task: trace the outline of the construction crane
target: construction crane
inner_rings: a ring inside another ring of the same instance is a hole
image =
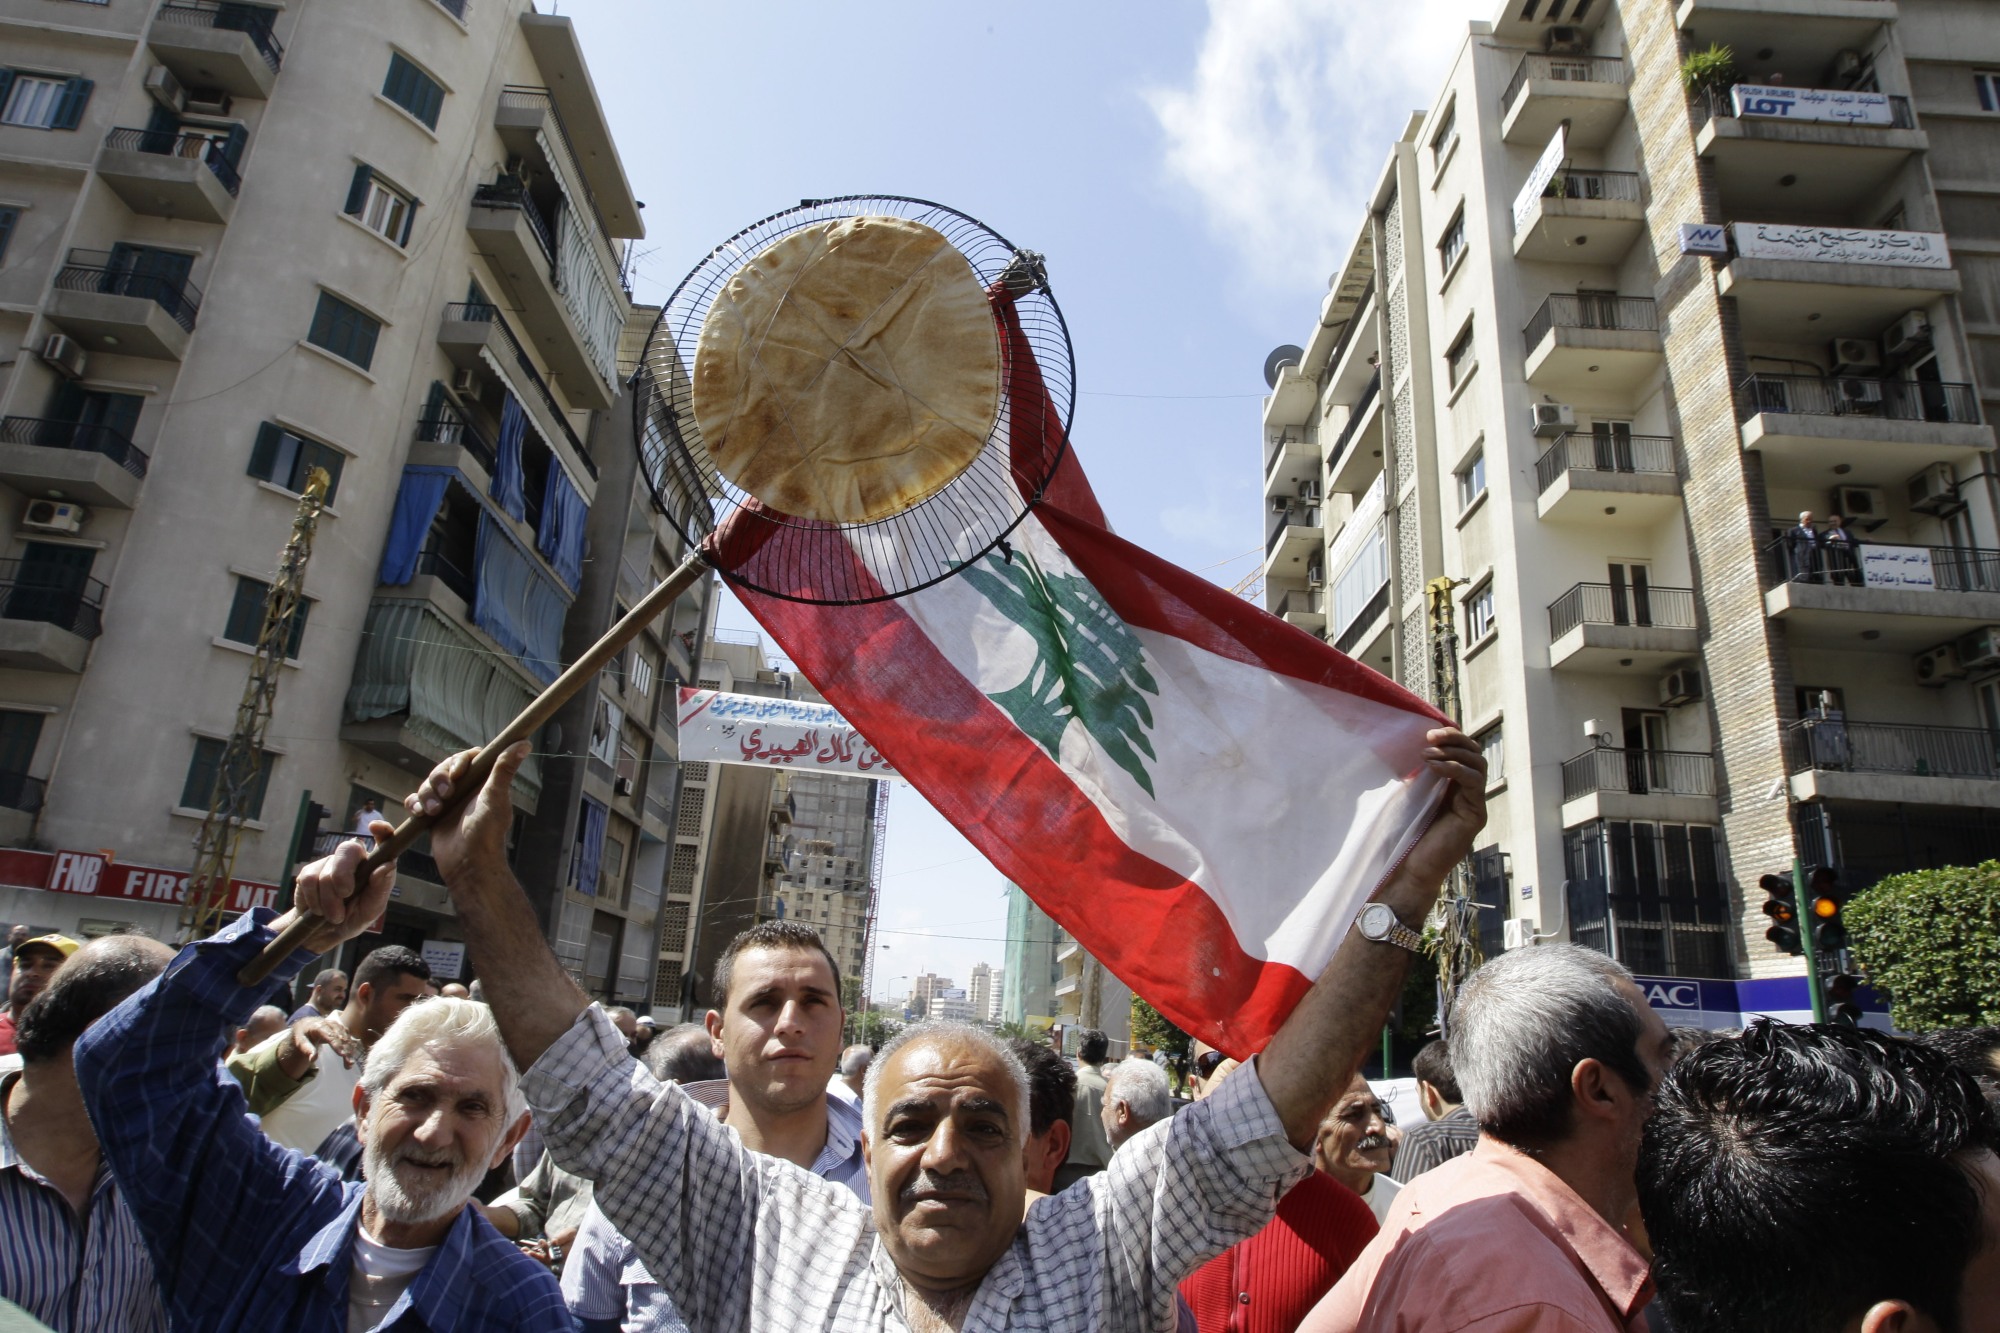
[[[290,535],[269,588],[253,652],[252,663],[232,731],[218,765],[209,805],[195,843],[194,867],[189,878],[179,927],[182,942],[207,936],[217,928],[230,907],[230,888],[243,825],[255,807],[264,776],[264,742],[296,617],[303,603],[303,580],[331,476],[324,468],[311,468],[296,511]]]
[[[1448,1031],[1449,1015],[1459,987],[1483,960],[1473,889],[1472,863],[1469,858],[1454,869],[1439,903],[1439,927],[1435,954],[1438,964],[1438,1016],[1441,1030]],[[1462,720],[1459,684],[1459,649],[1452,592],[1465,581],[1439,576],[1425,584],[1428,612],[1432,702],[1457,724]]]
[[[877,947],[876,942],[887,828],[887,807],[892,783],[877,779],[875,783],[873,823],[873,841],[871,857],[868,911],[864,927],[862,983],[860,1002],[851,1021],[858,1040],[860,1015],[865,1014],[872,1003]]]

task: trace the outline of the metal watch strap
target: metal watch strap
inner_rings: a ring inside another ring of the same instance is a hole
[[[1392,912],[1392,923],[1386,941],[1415,953],[1423,953],[1425,948],[1422,936],[1408,927],[1398,918],[1394,918]]]

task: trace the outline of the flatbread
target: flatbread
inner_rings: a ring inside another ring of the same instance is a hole
[[[1001,397],[1001,351],[989,303],[968,261],[940,233],[922,224],[894,217],[863,216],[814,225],[775,243],[743,267],[717,296],[702,327],[692,383],[693,410],[708,454],[727,479],[784,514],[836,523],[866,523],[901,512],[940,490],[972,464],[995,428]]]

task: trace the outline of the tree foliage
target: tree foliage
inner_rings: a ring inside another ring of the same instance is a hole
[[[902,1028],[902,1023],[879,1010],[871,1009],[850,1016],[851,1039],[853,1043],[865,1045],[878,1049]]]
[[[1186,1056],[1190,1050],[1190,1036],[1158,1012],[1149,1002],[1134,994],[1130,1007],[1130,1028],[1132,1041],[1135,1046],[1141,1044],[1165,1051],[1172,1057]]]
[[[1896,1026],[1910,1031],[2000,1023],[2000,860],[1979,865],[1910,872],[1889,877],[1854,898],[1843,911],[1853,953],[1873,988],[1888,997]]]
[[[1020,1039],[1035,1042],[1045,1042],[1053,1024],[1047,1021],[1030,1021],[1008,1020],[997,1025],[996,1034],[1003,1039],[1009,1040]]]
[[[1732,48],[1718,44],[1712,44],[1706,50],[1690,52],[1683,60],[1678,71],[1683,85],[1689,93],[1725,90],[1739,80]]]

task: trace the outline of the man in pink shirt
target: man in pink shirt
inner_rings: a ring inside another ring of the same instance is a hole
[[[1647,1263],[1622,1230],[1636,1203],[1635,1164],[1656,1085],[1671,1061],[1672,1038],[1623,968],[1602,954],[1571,945],[1543,945],[1511,952],[1486,964],[1466,982],[1451,1016],[1452,1053],[1462,1092],[1482,1132],[1477,1148],[1411,1181],[1393,1203],[1377,1237],[1300,1327],[1301,1333],[1642,1333],[1640,1313],[1653,1294]]]

